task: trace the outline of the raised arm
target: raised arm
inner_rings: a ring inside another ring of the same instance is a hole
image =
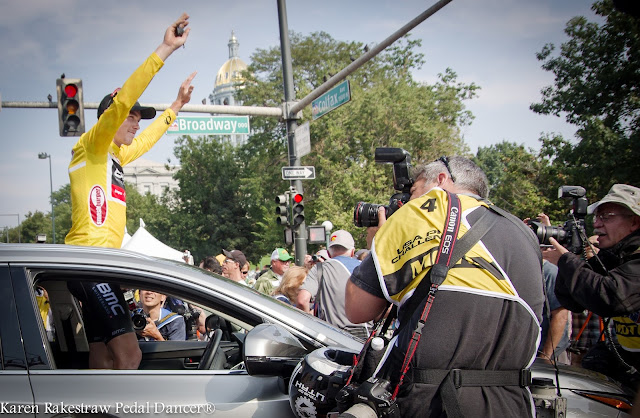
[[[191,74],[181,85],[176,99],[170,107],[174,112],[177,115],[183,106],[190,101],[192,92],[194,88],[191,84],[191,82],[196,75],[197,71]]]
[[[155,50],[156,54],[164,61],[177,49],[185,43],[190,32],[190,28],[187,28],[188,24],[189,14],[183,13],[178,20],[177,20],[168,27],[165,32],[163,41]],[[176,28],[180,26],[184,29],[184,33],[180,36],[176,36]]]

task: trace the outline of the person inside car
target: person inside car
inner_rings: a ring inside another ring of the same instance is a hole
[[[185,321],[183,316],[162,307],[166,299],[166,295],[150,290],[140,290],[140,303],[144,312],[147,316],[146,320],[147,324],[145,328],[137,332],[139,339],[147,340],[164,341],[171,340],[182,341],[186,340],[186,330]]]

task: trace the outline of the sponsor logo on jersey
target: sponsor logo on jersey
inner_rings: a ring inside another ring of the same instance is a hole
[[[107,203],[106,194],[103,188],[98,185],[94,185],[89,194],[88,204],[89,206],[89,211],[92,222],[97,226],[102,226],[106,220],[107,214]]]
[[[126,194],[124,180],[124,175],[123,170],[117,159],[114,158],[111,165],[112,169],[111,188],[111,197],[121,202],[126,202]]]

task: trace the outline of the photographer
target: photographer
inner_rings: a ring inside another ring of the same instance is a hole
[[[183,316],[162,307],[166,299],[166,295],[154,291],[146,290],[140,290],[140,303],[145,314],[147,323],[146,327],[138,332],[139,339],[161,341],[174,340],[183,342],[186,338],[186,328]]]
[[[588,353],[583,360],[583,367],[591,368],[613,377],[622,382],[637,388],[640,377],[637,371],[630,371],[630,366],[640,369],[640,333],[638,329],[638,315],[640,305],[640,189],[629,185],[615,184],[601,201],[594,204],[594,234],[598,236],[598,256],[585,261],[563,247],[554,239],[549,239],[555,249],[543,253],[544,258],[557,265],[559,272],[556,283],[556,294],[562,305],[575,312],[580,312],[587,309],[603,317],[612,317],[618,344],[613,344],[609,335],[607,347],[597,345],[591,350],[596,350],[602,367],[587,363],[587,357],[594,358],[595,352]]]
[[[528,376],[526,369],[535,359],[543,301],[540,255],[537,241],[522,221],[487,204],[488,181],[481,169],[468,159],[461,157],[441,158],[415,170],[410,200],[385,222],[384,209],[378,211],[380,228],[373,239],[370,254],[354,272],[346,288],[346,314],[351,322],[363,322],[380,317],[390,302],[398,306],[399,332],[389,344],[383,366],[376,376],[389,379],[402,416],[532,416],[531,395],[526,387]],[[441,285],[432,285],[429,296],[412,300],[412,296],[442,278],[440,256],[449,250],[454,254],[463,236],[475,230],[484,233],[454,266],[449,266]],[[403,377],[402,370],[406,360],[408,369]],[[458,229],[450,228],[455,222],[459,218]]]

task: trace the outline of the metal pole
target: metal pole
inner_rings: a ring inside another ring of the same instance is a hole
[[[281,46],[284,95],[285,103],[283,116],[286,123],[288,144],[288,153],[290,166],[294,167],[299,166],[300,162],[297,153],[295,141],[295,130],[297,127],[296,112],[291,112],[287,110],[292,106],[295,99],[295,95],[289,35],[285,0],[277,0]],[[300,225],[293,225],[294,237],[295,263],[299,266],[303,266],[306,253],[307,253],[306,228],[304,220]],[[301,180],[292,180],[290,183],[292,188],[304,196],[304,193]]]
[[[56,243],[55,226],[54,200],[53,197],[52,175],[52,169],[51,156],[52,155],[48,154],[50,173],[50,193],[51,205],[52,227],[52,241],[54,245]]]
[[[50,178],[50,194],[51,206],[52,228],[52,243],[54,244],[56,243],[55,234],[55,225],[54,202],[53,198],[52,175],[52,170],[51,155],[43,152],[38,154],[38,159],[44,159],[49,158]]]
[[[203,105],[195,104],[187,104],[181,109],[181,113],[189,112],[190,113],[228,114],[239,115],[260,116],[281,117],[283,113],[282,109],[278,107],[244,106]],[[57,102],[13,101],[1,101],[0,108],[57,108]],[[143,103],[142,106],[153,107],[157,110],[163,111],[170,107],[172,104],[160,103]],[[84,102],[84,109],[98,109],[99,103],[97,102]]]

